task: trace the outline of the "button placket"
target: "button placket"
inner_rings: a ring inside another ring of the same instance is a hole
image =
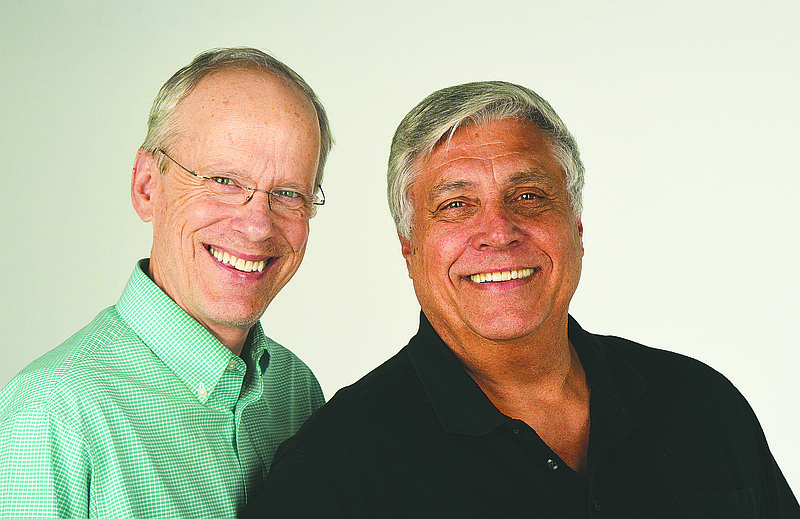
[[[200,384],[198,387],[197,394],[198,398],[202,401],[206,400],[208,396],[208,392],[204,385]]]

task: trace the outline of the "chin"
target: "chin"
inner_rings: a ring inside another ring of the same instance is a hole
[[[540,320],[532,319],[530,314],[517,316],[506,314],[496,319],[489,321],[483,319],[473,323],[470,327],[475,332],[482,337],[489,340],[503,341],[519,339],[530,335],[542,327],[542,323]]]
[[[260,316],[233,316],[227,315],[225,316],[218,316],[213,319],[215,323],[225,326],[233,328],[248,329],[254,325],[259,320]]]
[[[263,309],[249,307],[238,309],[232,308],[228,306],[220,311],[209,314],[213,321],[223,325],[241,328],[250,327],[258,321],[263,314],[266,307],[266,303]]]

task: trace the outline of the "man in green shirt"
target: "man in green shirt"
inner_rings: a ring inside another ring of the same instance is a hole
[[[234,517],[262,485],[275,450],[324,402],[320,387],[310,370],[293,354],[264,335],[259,320],[271,300],[297,270],[304,254],[310,219],[324,202],[320,181],[332,139],[325,111],[311,88],[286,65],[255,49],[239,48],[207,51],[174,75],[160,90],[150,113],[147,138],[136,156],[130,193],[137,215],[154,226],[151,258],[138,262],[118,303],[100,313],[91,324],[20,372],[0,393],[0,517]]]

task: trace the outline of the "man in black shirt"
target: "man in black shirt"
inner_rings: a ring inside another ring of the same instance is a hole
[[[248,511],[254,517],[496,517],[514,514],[546,518],[577,517],[800,517],[800,508],[771,454],[757,419],[743,397],[724,377],[698,361],[617,338],[587,334],[568,314],[568,306],[579,281],[583,254],[581,212],[583,168],[575,140],[547,102],[525,87],[502,82],[483,82],[455,86],[431,94],[407,115],[395,132],[389,162],[389,200],[409,273],[422,309],[419,332],[401,352],[355,384],[340,391],[278,450],[264,492]]]

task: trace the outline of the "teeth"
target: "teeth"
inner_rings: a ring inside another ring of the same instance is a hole
[[[209,247],[209,250],[214,257],[220,262],[231,266],[236,269],[244,272],[263,271],[265,265],[265,261],[258,261],[256,262],[248,260],[244,260],[231,255],[227,252],[222,252],[218,251],[212,247]]]
[[[477,283],[494,282],[498,282],[525,278],[530,276],[534,273],[535,269],[529,268],[507,271],[500,272],[482,273],[474,274],[470,276],[471,281]]]

